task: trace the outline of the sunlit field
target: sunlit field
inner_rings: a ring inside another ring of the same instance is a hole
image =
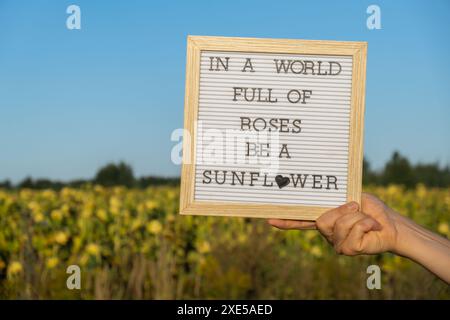
[[[87,186],[81,189],[63,189],[59,192],[47,190],[41,191],[24,189],[17,191],[0,190],[0,298],[77,299],[194,299],[198,298],[215,299],[304,299],[427,298],[450,299],[450,290],[447,285],[419,266],[406,259],[389,254],[353,257],[337,256],[317,231],[282,231],[272,228],[262,219],[178,216],[179,189],[175,187],[158,187],[145,189],[107,188]],[[365,190],[377,195],[390,206],[432,230],[449,238],[450,204],[450,189],[427,189],[420,185],[414,190],[406,191],[396,185],[385,188],[372,187]],[[366,285],[366,267],[377,263],[382,269],[382,290],[367,290]],[[69,290],[66,286],[66,268],[73,264],[81,266],[81,290]]]

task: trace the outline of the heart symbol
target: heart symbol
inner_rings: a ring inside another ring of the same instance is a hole
[[[275,180],[278,185],[280,189],[286,186],[290,183],[290,179],[288,177],[284,177],[281,175],[277,175],[275,178]]]

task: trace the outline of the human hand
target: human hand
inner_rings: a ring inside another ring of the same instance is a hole
[[[397,247],[398,231],[397,224],[401,219],[400,215],[390,208],[386,206],[383,202],[374,196],[363,192],[360,206],[355,202],[351,202],[334,209],[328,211],[318,218],[315,222],[305,221],[287,220],[269,219],[268,222],[273,226],[282,229],[312,229],[317,228],[320,232],[334,247],[337,253],[346,255],[373,254],[389,251],[395,251]]]
[[[337,253],[351,256],[362,254],[375,254],[389,251],[408,258],[420,264],[445,281],[450,284],[450,241],[420,226],[413,221],[401,215],[387,206],[375,196],[363,192],[360,206],[355,202],[351,202],[326,212],[315,221],[304,221],[269,219],[269,224],[281,229],[318,229],[321,233],[335,249]]]

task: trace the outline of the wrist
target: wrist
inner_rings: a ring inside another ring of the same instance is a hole
[[[397,231],[397,235],[395,243],[392,252],[399,255],[415,260],[415,252],[423,245],[424,237],[423,232],[420,232],[421,227],[411,220],[403,216],[396,212],[394,212],[394,216],[395,226]]]
[[[394,219],[396,223],[397,234],[397,238],[394,246],[392,252],[399,255],[409,258],[420,263],[425,253],[429,253],[435,249],[448,248],[449,246],[449,241],[439,236],[417,224],[413,221],[395,212],[396,215]]]
[[[413,221],[405,217],[399,216],[395,218],[396,222],[397,236],[397,240],[392,251],[394,253],[410,259],[420,264],[449,284],[450,284],[450,272],[449,268],[450,262],[450,241],[437,235],[413,222]]]

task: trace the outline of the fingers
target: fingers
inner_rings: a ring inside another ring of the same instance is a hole
[[[356,212],[354,213],[350,213],[342,216],[336,220],[333,230],[332,239],[335,246],[338,245],[346,239],[352,228],[354,224],[368,216],[361,212]]]
[[[361,219],[354,224],[348,234],[347,238],[335,247],[337,252],[347,255],[356,255],[362,253],[366,249],[366,245],[364,242],[364,237],[368,232],[373,231],[377,231],[381,230],[382,226],[374,219],[366,215],[363,219]]]
[[[351,202],[331,210],[322,215],[316,222],[312,221],[289,220],[279,219],[268,219],[269,224],[280,229],[298,229],[302,230],[309,229],[317,229],[319,221],[323,227],[322,229],[326,229],[327,232],[332,233],[332,229],[335,222],[338,218],[347,213],[356,212],[359,206],[356,202]]]
[[[322,234],[330,241],[332,241],[333,232],[334,226],[337,220],[341,217],[347,214],[357,212],[359,207],[358,203],[354,202],[350,202],[334,209],[328,211],[318,218],[316,222],[317,227]]]
[[[372,231],[378,231],[382,229],[381,224],[374,218],[369,215],[359,211],[359,205],[355,202],[350,202],[339,207],[328,211],[318,218],[315,222],[311,221],[286,220],[276,219],[267,219],[269,224],[280,229],[297,229],[301,230],[312,229],[318,229],[328,240],[334,246],[337,253],[348,255],[354,255],[362,253],[372,253],[377,251],[374,248],[379,240],[379,235],[366,235]],[[367,202],[370,195],[364,195],[362,200]]]
[[[306,221],[292,220],[272,219],[268,219],[267,222],[271,225],[277,228],[282,229],[297,229],[301,230],[316,229],[316,223],[313,221]]]

